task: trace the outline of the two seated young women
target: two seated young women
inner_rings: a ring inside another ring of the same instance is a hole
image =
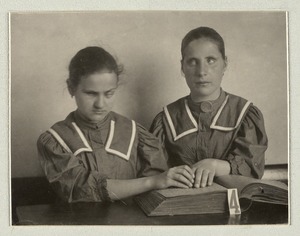
[[[150,129],[151,133],[139,124],[132,120],[112,111],[116,91],[118,86],[121,70],[112,55],[100,47],[88,47],[81,50],[70,61],[67,84],[70,95],[75,98],[77,109],[69,114],[65,120],[58,122],[39,137],[37,145],[42,168],[56,193],[66,202],[89,201],[106,201],[117,200],[139,194],[151,190],[171,187],[190,188],[205,187],[211,185],[215,176],[233,174],[261,178],[264,170],[264,153],[267,148],[267,138],[262,114],[252,103],[243,98],[222,91],[221,84],[227,65],[224,42],[221,36],[213,29],[206,27],[200,27],[190,31],[183,39],[181,47],[181,68],[191,93],[164,107],[162,112],[157,115]]]

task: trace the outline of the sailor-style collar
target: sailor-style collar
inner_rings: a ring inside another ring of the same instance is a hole
[[[110,127],[107,139],[105,145],[105,151],[111,154],[116,155],[126,160],[130,159],[131,152],[134,142],[136,134],[136,125],[135,121],[126,118],[122,116],[112,112],[110,112],[109,117],[105,122],[110,122],[109,127]],[[83,152],[93,152],[93,151],[82,131],[79,127],[77,123],[75,122],[74,113],[72,113],[63,121],[59,122],[54,125],[48,130],[66,151],[75,155],[76,156]]]
[[[220,96],[216,101],[211,101],[211,109],[212,111],[215,107],[219,107],[209,128],[222,131],[231,131],[235,130],[239,126],[251,103],[243,98],[231,94],[225,93],[223,90]],[[164,108],[164,112],[166,119],[171,131],[174,142],[181,138],[185,136],[198,131],[198,124],[193,116],[190,108],[190,104],[188,101],[188,96],[180,99],[175,102],[168,105]],[[219,104],[220,100],[223,103]],[[202,111],[203,112],[211,112],[209,111]],[[202,109],[201,105],[199,109]]]

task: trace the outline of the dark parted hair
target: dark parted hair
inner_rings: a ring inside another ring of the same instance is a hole
[[[115,59],[112,55],[102,48],[95,46],[90,46],[92,47],[87,47],[77,52],[75,56],[71,60],[69,67],[69,71],[68,86],[75,88],[77,87],[80,81],[83,76],[87,76],[103,70],[107,70],[110,72],[114,72],[117,76],[118,80],[121,73],[123,69],[121,65],[118,65]]]
[[[221,37],[219,33],[217,33],[214,29],[207,27],[203,27],[203,26],[194,29],[188,32],[183,39],[181,45],[181,49],[182,61],[184,57],[184,52],[187,46],[194,40],[200,39],[201,38],[205,38],[214,42],[215,43],[216,43],[223,58],[225,61],[226,56],[225,55],[225,47],[223,38]]]

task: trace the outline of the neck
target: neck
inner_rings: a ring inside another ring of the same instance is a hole
[[[190,95],[193,102],[197,102],[195,103],[206,101],[212,101],[218,99],[219,95],[220,97],[221,92],[221,88],[218,89],[211,94],[206,96],[199,96],[201,95],[191,93]]]

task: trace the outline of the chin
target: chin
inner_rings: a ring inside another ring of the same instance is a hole
[[[97,123],[103,119],[104,118],[100,117],[96,116],[98,117],[92,116],[88,117],[87,120],[91,123]]]
[[[97,115],[93,117],[93,120],[96,122],[98,122],[102,120],[106,117],[108,113],[104,113],[106,114]]]
[[[201,89],[199,92],[199,90],[195,92],[195,95],[201,97],[207,97],[213,94],[213,92],[209,90],[205,89]]]

